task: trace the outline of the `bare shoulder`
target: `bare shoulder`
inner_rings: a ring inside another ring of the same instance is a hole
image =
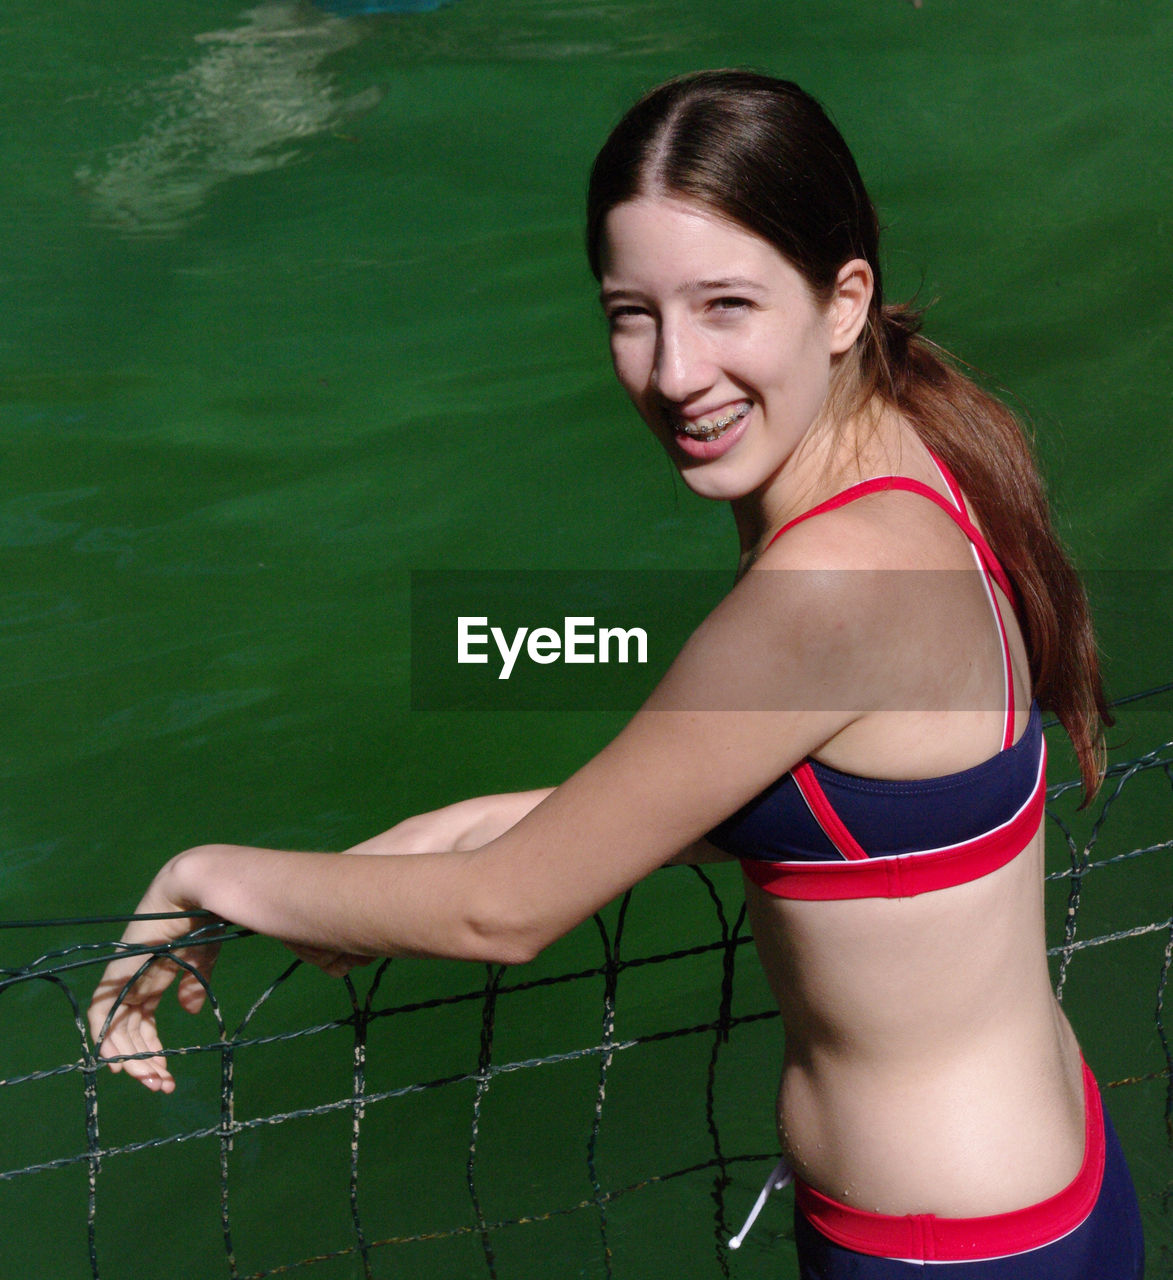
[[[658,709],[676,705],[749,711],[820,710],[818,733],[833,732],[841,719],[867,706],[866,669],[860,661],[876,635],[876,610],[889,608],[882,582],[857,554],[822,555],[815,564],[788,548],[780,554],[767,553],[735,586],[695,631],[648,704]]]
[[[971,569],[973,565],[968,538],[944,510],[922,494],[894,488],[873,491],[833,510],[825,511],[790,528],[765,550],[756,568],[852,570]]]
[[[855,698],[861,714],[815,753],[820,760],[846,771],[881,776],[931,776],[977,763],[997,747],[1005,704],[1005,666],[989,590],[968,537],[944,509],[917,492],[882,489],[795,526],[769,548],[748,577],[777,578],[807,602],[817,599],[824,620],[834,620],[834,654],[851,665],[851,677],[833,688]],[[1012,635],[1016,634],[1011,612],[1003,606],[1003,617]]]

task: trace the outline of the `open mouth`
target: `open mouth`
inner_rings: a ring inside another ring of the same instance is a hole
[[[732,425],[744,418],[751,410],[752,404],[746,400],[729,413],[714,419],[699,419],[691,422],[681,418],[676,418],[673,424],[676,430],[694,439],[709,442],[719,439]]]

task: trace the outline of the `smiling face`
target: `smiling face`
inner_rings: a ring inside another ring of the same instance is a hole
[[[781,472],[810,431],[826,401],[836,357],[849,350],[859,331],[849,263],[842,271],[834,295],[827,305],[813,297],[804,277],[769,242],[696,203],[655,194],[618,204],[607,214],[602,243],[602,303],[609,323],[611,351],[617,378],[695,492],[709,498],[734,500],[762,490]],[[870,273],[863,284],[870,298]]]

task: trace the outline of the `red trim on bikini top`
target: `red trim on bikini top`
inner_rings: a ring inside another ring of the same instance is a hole
[[[1046,748],[1042,743],[1036,782],[1031,794],[1009,821],[973,839],[941,848],[873,858],[866,854],[849,834],[822,791],[817,792],[827,814],[815,812],[821,825],[846,858],[844,862],[769,861],[741,858],[744,875],[771,895],[792,900],[825,901],[874,897],[905,898],[962,884],[982,877],[1009,863],[1027,846],[1043,820],[1046,795]],[[800,776],[801,766],[792,771],[801,791],[805,779]],[[835,833],[828,829],[827,813],[839,827]],[[859,852],[854,856],[846,851],[848,844]]]
[[[798,524],[831,510],[837,509],[872,493],[895,490],[915,493],[930,500],[948,514],[976,548],[984,566],[1014,606],[1018,597],[1011,582],[983,535],[964,510],[954,506],[940,494],[922,481],[902,476],[884,476],[858,482],[786,523],[770,540],[767,547]],[[955,482],[942,463],[934,458],[951,488]]]
[[[876,1214],[837,1202],[800,1181],[796,1181],[796,1202],[800,1211],[823,1235],[846,1248],[872,1256],[915,1261],[955,1262],[1013,1256],[1047,1245],[1078,1228],[1093,1210],[1100,1194],[1105,1167],[1106,1141],[1101,1097],[1093,1075],[1085,1062],[1082,1068],[1085,1105],[1085,1138],[1082,1165],[1072,1182],[1054,1196],[1030,1206],[999,1215],[965,1218],[912,1215],[901,1216]]]
[[[1031,797],[1009,823],[962,845],[929,852],[872,860],[842,821],[822,789],[809,762],[803,761],[791,771],[798,789],[829,840],[847,861],[843,864],[775,863],[743,861],[748,875],[762,888],[781,897],[811,899],[912,895],[965,882],[992,871],[1010,861],[1028,842],[1041,820],[1045,789],[1045,747],[1037,783]],[[957,506],[923,482],[902,476],[878,477],[856,483],[784,524],[767,546],[799,523],[879,491],[907,491],[929,499],[951,518],[976,549],[988,582],[991,576],[1013,604],[1017,598],[1014,588],[986,540],[966,513],[959,485],[942,461],[930,453]],[[1015,712],[1009,644],[1000,610],[991,590],[991,600],[999,630],[1005,669],[1007,703],[1002,749],[1012,746]],[[850,865],[853,874],[848,881],[837,878]]]

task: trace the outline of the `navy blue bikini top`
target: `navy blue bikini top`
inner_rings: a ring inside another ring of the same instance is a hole
[[[897,781],[849,775],[808,758],[708,833],[709,842],[741,859],[747,877],[774,896],[814,900],[877,897],[905,897],[978,879],[1010,861],[1030,843],[1042,820],[1045,795],[1045,751],[1039,707],[1033,703],[1027,726],[1019,742],[1013,742],[1014,702],[1009,646],[993,587],[995,581],[1012,601],[1016,593],[978,528],[969,519],[957,484],[941,461],[934,458],[953,499],[951,503],[924,483],[900,476],[879,477],[853,486],[786,524],[775,538],[802,521],[879,491],[904,490],[926,497],[946,512],[970,539],[1001,636],[1005,674],[1006,708],[1002,749],[997,755],[969,769],[936,778]]]

